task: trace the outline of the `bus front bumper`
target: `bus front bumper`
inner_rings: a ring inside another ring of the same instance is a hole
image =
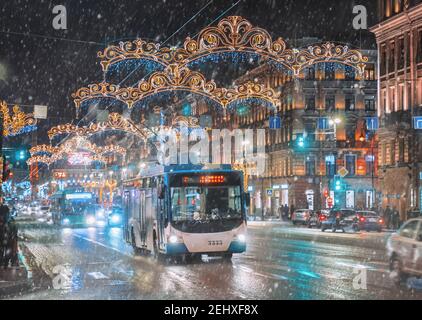
[[[190,252],[184,243],[167,243],[166,248],[166,254],[171,255],[175,255],[193,253],[202,253],[206,254],[208,252]],[[226,252],[229,253],[241,253],[246,251],[246,242],[243,242],[235,240],[231,242],[229,247],[227,251],[221,251],[222,253]],[[217,252],[213,252],[211,253],[215,253]]]

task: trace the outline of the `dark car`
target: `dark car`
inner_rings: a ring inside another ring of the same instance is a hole
[[[356,220],[357,216],[355,210],[351,209],[332,209],[329,214],[327,218],[321,222],[321,231],[323,232],[328,229],[331,229],[333,233],[341,229],[344,233],[346,228],[352,228],[356,224]]]
[[[359,211],[355,214],[357,214],[357,222],[354,227],[356,231],[365,230],[369,232],[370,231],[376,231],[381,232],[384,225],[384,221],[383,220],[376,212],[372,211]]]

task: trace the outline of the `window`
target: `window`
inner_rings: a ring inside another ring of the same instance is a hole
[[[422,62],[422,30],[419,30],[418,35],[419,40],[418,38],[417,50],[417,62]]]
[[[404,68],[405,57],[405,53],[404,40],[402,37],[400,40],[399,38],[399,44],[398,42],[399,47],[398,48],[399,52],[398,69],[400,69]]]
[[[307,68],[305,72],[305,79],[308,80],[315,80],[315,69],[312,65],[312,67]]]
[[[365,111],[376,111],[375,108],[375,100],[373,99],[365,99]]]
[[[326,63],[325,66],[325,79],[328,80],[334,80],[335,78],[335,64],[333,63]]]
[[[355,80],[355,71],[354,67],[348,66],[346,64],[345,69],[345,79],[347,80],[351,80],[351,81]]]
[[[398,152],[399,162],[403,163],[404,161],[404,152],[405,146],[404,139],[402,138],[400,138],[398,142]]]
[[[389,73],[394,72],[395,68],[395,42],[393,41],[394,42],[390,42],[390,48],[389,63],[389,69],[388,71]]]
[[[305,159],[305,165],[306,175],[309,176],[315,176],[316,172],[316,160],[314,155],[307,155]]]
[[[305,101],[305,109],[307,110],[314,111],[315,109],[315,97],[313,96],[306,96]]]
[[[326,172],[326,176],[332,177],[333,176],[336,174],[336,157],[333,155],[329,155],[325,157]]]
[[[325,98],[325,107],[326,111],[334,111],[335,109],[335,97],[331,95],[327,95]]]
[[[344,156],[346,157],[345,158],[346,168],[349,173],[348,175],[352,175],[351,176],[355,175],[356,171],[356,155],[352,154],[348,154]]]
[[[414,239],[416,231],[419,223],[419,221],[410,221],[402,227],[399,233],[402,237]]]
[[[317,129],[320,130],[328,130],[329,128],[329,119],[326,117],[320,117],[322,118],[318,118],[317,125]]]
[[[375,68],[373,64],[370,64],[365,67],[364,75],[364,79],[367,81],[370,81],[375,80]]]
[[[355,109],[355,100],[354,96],[346,96],[345,101],[345,110],[348,111],[354,111]]]
[[[306,123],[305,124],[305,130],[307,135],[306,139],[309,141],[315,141],[315,140],[316,122],[308,122]]]
[[[375,159],[374,155],[368,155],[365,157],[366,167],[366,175],[370,175],[371,176],[375,173],[374,170],[374,163]]]
[[[384,43],[381,47],[380,52],[380,72],[381,76],[386,74],[386,69],[387,57],[386,46]]]

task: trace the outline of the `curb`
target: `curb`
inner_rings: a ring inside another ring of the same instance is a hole
[[[25,274],[25,279],[4,281],[5,282],[0,282],[0,298],[4,298],[14,296],[19,294],[30,289],[32,285],[32,271],[28,265],[24,256],[20,247],[18,253],[20,265],[19,267],[15,268],[6,269],[7,276],[12,278],[15,276],[14,273],[21,272]]]

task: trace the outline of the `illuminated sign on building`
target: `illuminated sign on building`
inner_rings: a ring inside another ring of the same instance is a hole
[[[67,172],[63,171],[55,171],[53,175],[55,179],[66,179],[68,176]]]

